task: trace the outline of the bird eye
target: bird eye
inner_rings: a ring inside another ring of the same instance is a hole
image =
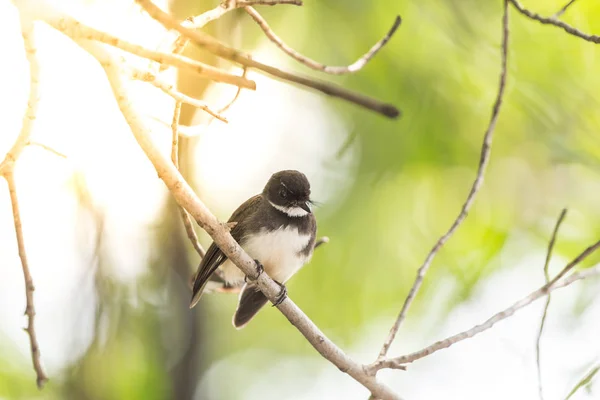
[[[284,199],[287,198],[287,191],[283,189],[280,189],[279,194],[280,197]]]

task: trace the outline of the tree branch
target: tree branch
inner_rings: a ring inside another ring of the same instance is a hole
[[[552,25],[561,28],[566,32],[572,35],[593,43],[600,44],[600,36],[587,34],[579,30],[564,22],[553,17],[544,17],[537,14],[526,9],[516,0],[509,0],[512,5],[522,14],[526,16],[531,19],[535,20],[543,24]]]
[[[508,45],[509,36],[508,17],[508,9],[507,0],[504,0],[504,11],[502,22],[502,38],[500,75],[498,92],[493,106],[490,120],[484,135],[477,174],[467,197],[459,214],[452,224],[448,231],[442,236],[437,241],[418,270],[416,278],[404,303],[402,309],[389,333],[379,354],[378,360],[385,357],[397,333],[400,326],[406,317],[409,308],[417,294],[421,286],[428,269],[437,253],[455,232],[467,216],[468,213],[475,200],[476,195],[481,188],[483,184],[485,172],[490,159],[492,140],[502,103],[505,90],[507,71]]]
[[[367,370],[373,373],[383,368],[397,368],[430,355],[435,352],[447,348],[456,343],[472,337],[489,329],[498,322],[511,316],[517,311],[557,289],[568,286],[577,281],[592,276],[600,275],[600,265],[596,267],[588,269],[572,274],[562,281],[558,281],[561,278],[600,247],[600,241],[598,241],[590,246],[564,267],[561,271],[554,279],[515,303],[506,309],[497,313],[482,323],[466,331],[457,334],[437,342],[421,350],[399,357],[377,361],[367,367]]]
[[[248,276],[255,276],[255,262],[239,245],[229,233],[229,229],[216,218],[199,199],[171,161],[164,156],[150,137],[150,132],[140,119],[127,90],[128,81],[123,77],[123,71],[118,58],[112,57],[101,47],[93,42],[84,42],[79,44],[98,59],[105,70],[119,107],[131,129],[136,140],[179,205],[186,209],[201,227],[207,232],[228,258]],[[286,317],[303,335],[320,354],[369,390],[380,399],[401,399],[389,387],[377,381],[375,377],[366,373],[364,367],[350,358],[325,335],[295,304],[289,297],[276,307],[286,316]],[[275,302],[281,287],[263,272],[256,281],[259,288],[271,302]]]
[[[563,6],[558,12],[553,15],[553,18],[558,18],[564,14],[570,6],[574,4],[576,0],[571,0]]]
[[[22,225],[14,175],[14,165],[20,155],[29,142],[33,126],[36,119],[39,101],[39,64],[36,54],[36,46],[34,40],[33,23],[21,20],[22,32],[30,71],[30,83],[28,105],[27,110],[24,116],[21,130],[15,142],[0,165],[0,173],[7,181],[13,216],[14,225],[18,248],[18,252],[21,262],[25,282],[26,304],[25,314],[28,318],[28,323],[25,329],[29,337],[31,354],[33,366],[37,376],[36,380],[38,388],[42,388],[48,378],[41,364],[41,355],[35,329],[35,308],[33,294],[35,289],[28,262],[25,248]]]
[[[547,294],[544,308],[536,341],[536,362],[537,368],[538,388],[540,400],[544,400],[543,393],[543,389],[541,373],[540,352],[540,344],[547,314],[551,299],[551,293]],[[550,283],[549,268],[549,264],[551,259],[554,246],[558,232],[567,212],[567,209],[563,209],[557,221],[550,240],[549,243],[545,261],[543,270],[546,284]]]
[[[171,128],[172,126],[172,142],[171,159],[176,168],[179,169],[178,151],[179,125],[179,121],[181,110],[182,102],[177,101],[175,105]],[[193,228],[191,218],[186,210],[182,207],[178,205],[183,224],[188,237],[194,248],[202,259],[206,252],[200,244],[197,236]]]
[[[379,41],[365,54],[352,64],[347,66],[328,66],[313,60],[301,54],[288,45],[280,38],[276,34],[269,26],[267,22],[253,7],[248,6],[243,8],[263,31],[267,38],[285,53],[307,67],[333,75],[338,75],[354,73],[363,68],[391,38],[401,23],[401,17],[397,16],[392,26],[385,36]]]
[[[147,49],[142,46],[126,42],[119,38],[85,25],[81,23],[73,18],[64,16],[62,19],[53,22],[52,26],[75,40],[85,39],[98,41],[120,49],[127,52],[156,62],[165,65],[169,65],[190,70],[207,79],[253,90],[255,90],[256,86],[255,82],[229,73],[217,68],[189,58],[175,54],[165,53]]]
[[[156,75],[150,72],[137,69],[132,67],[131,70],[131,76],[135,79],[150,83],[172,97],[177,102],[185,103],[203,110],[215,118],[223,122],[228,122],[228,120],[218,112],[211,109],[205,102],[188,96],[176,90],[173,85],[160,81]]]
[[[399,117],[400,111],[394,106],[364,95],[350,91],[342,87],[326,82],[290,73],[263,63],[253,60],[250,55],[227,46],[213,38],[201,32],[192,30],[179,23],[172,17],[160,9],[150,0],[135,0],[139,5],[152,17],[168,29],[174,29],[200,47],[220,57],[263,72],[277,79],[298,84],[307,88],[311,88],[333,97],[337,97],[381,114],[390,118]]]
[[[587,385],[591,382],[600,369],[600,364],[595,366],[580,379],[568,394],[565,398],[565,400],[569,400],[578,390]]]
[[[42,143],[30,141],[28,143],[27,141],[27,146],[36,146],[41,148],[59,157],[63,158],[67,158],[67,156],[51,147]]]

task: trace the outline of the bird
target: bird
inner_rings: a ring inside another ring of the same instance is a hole
[[[245,251],[255,260],[258,275],[264,271],[282,288],[273,305],[279,305],[287,296],[287,289],[285,283],[311,259],[315,245],[317,225],[311,206],[314,204],[310,197],[311,193],[310,184],[305,174],[296,170],[283,170],[273,174],[264,187],[262,192],[248,199],[235,210],[228,221],[231,235]],[[235,328],[242,329],[258,312],[269,301],[258,287],[255,281],[249,281],[244,273],[228,259],[218,246],[213,242],[202,259],[193,280],[190,308],[194,307],[200,299],[209,281],[223,283],[223,291],[233,291],[241,286],[238,303],[232,322]]]

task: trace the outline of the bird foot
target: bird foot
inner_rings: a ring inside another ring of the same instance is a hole
[[[264,267],[261,262],[255,259],[256,269],[256,276],[254,277],[248,277],[247,274],[244,278],[244,282],[248,283],[248,280],[254,281],[257,280],[264,271]]]
[[[285,285],[275,281],[280,287],[281,289],[278,295],[276,296],[275,301],[272,306],[273,307],[280,305],[287,297],[288,296],[287,289]]]

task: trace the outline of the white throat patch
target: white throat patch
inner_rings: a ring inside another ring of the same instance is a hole
[[[286,207],[275,204],[273,202],[269,201],[270,204],[276,209],[286,214],[291,217],[303,217],[307,215],[308,213],[307,211],[299,207]]]

